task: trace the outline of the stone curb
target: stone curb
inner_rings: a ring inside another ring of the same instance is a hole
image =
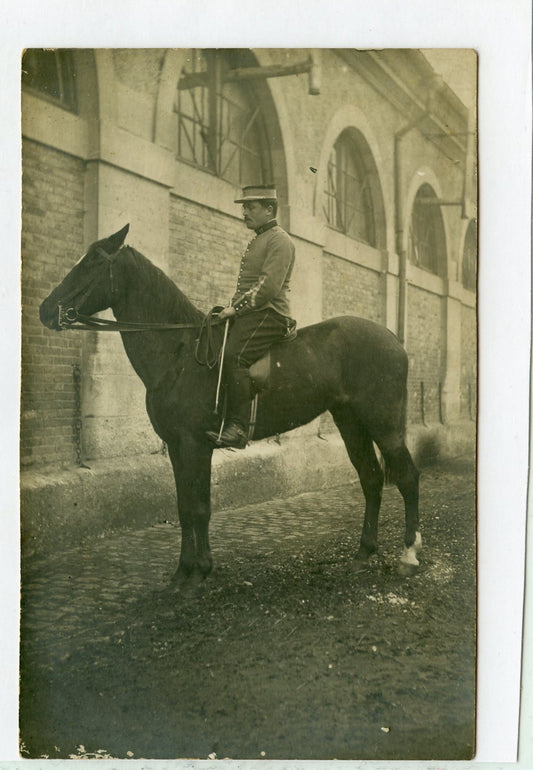
[[[33,551],[73,545],[87,537],[102,536],[123,529],[138,528],[165,521],[178,522],[175,489],[171,465],[168,458],[158,454],[91,462],[90,467],[51,473],[27,471],[21,475],[21,540],[23,549]],[[340,485],[356,478],[339,435],[332,433],[323,438],[315,436],[282,436],[280,442],[269,440],[250,445],[245,451],[235,452],[220,450],[213,453],[212,508],[216,511],[287,497]],[[420,462],[473,453],[475,444],[475,425],[471,422],[451,426],[419,426],[409,433],[409,446]]]

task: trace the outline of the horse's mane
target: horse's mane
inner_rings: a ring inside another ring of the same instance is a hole
[[[164,272],[138,251],[127,245],[122,253],[127,260],[127,269],[130,274],[134,271],[139,279],[138,291],[139,297],[139,309],[142,313],[143,297],[151,303],[156,296],[158,305],[165,312],[165,321],[171,322],[194,323],[201,321],[204,315],[186,296]]]

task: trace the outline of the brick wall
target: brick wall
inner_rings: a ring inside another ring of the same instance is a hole
[[[462,305],[461,314],[461,394],[460,415],[465,418],[475,418],[477,403],[477,371],[476,367],[477,357],[477,327],[476,310]]]
[[[410,285],[408,291],[407,332],[407,350],[409,358],[408,403],[408,422],[417,423],[422,422],[422,382],[423,386],[424,418],[426,423],[436,423],[440,421],[439,397],[439,383],[444,383],[445,369],[445,339],[444,300],[439,296]]]
[[[75,402],[73,366],[80,363],[82,338],[73,334],[51,332],[41,325],[38,316],[39,305],[64,276],[83,252],[84,180],[84,162],[30,141],[23,141],[23,160],[22,313],[21,461],[24,466],[49,464],[68,466],[75,462],[74,436]]]
[[[381,324],[385,324],[385,304],[381,277],[378,273],[332,255],[325,253],[323,263],[323,318],[329,318],[339,315],[350,314],[364,317]]]
[[[205,312],[215,305],[226,305],[234,293],[241,256],[253,234],[238,220],[172,195],[170,207],[170,242],[169,275],[179,287],[198,308]]]

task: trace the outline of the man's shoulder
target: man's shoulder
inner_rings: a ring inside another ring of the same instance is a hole
[[[280,241],[281,240],[292,243],[292,239],[288,233],[284,229],[278,225],[276,225],[265,233],[265,235],[269,235],[271,240],[276,240]]]

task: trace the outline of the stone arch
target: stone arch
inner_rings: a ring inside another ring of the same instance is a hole
[[[177,140],[175,126],[174,108],[176,95],[176,88],[181,72],[186,60],[187,49],[168,49],[165,55],[161,72],[155,107],[154,130],[153,141],[158,145],[176,152],[177,148]]]
[[[278,83],[270,79],[256,82],[258,98],[265,108],[264,115],[266,121],[272,166],[281,207],[287,206],[290,201],[290,180],[295,178],[292,163],[290,121]],[[174,108],[176,93],[176,86],[187,57],[187,49],[169,49],[166,53],[161,73],[156,103],[154,125],[154,143],[176,152],[177,148],[176,127]],[[259,65],[270,63],[269,55],[267,51],[249,49]]]
[[[368,120],[361,109],[352,104],[344,106],[337,111],[328,125],[322,144],[316,176],[313,205],[313,212],[315,217],[323,218],[321,207],[321,197],[326,185],[328,161],[332,149],[339,136],[346,130],[353,130],[362,144],[362,149],[367,162],[371,163],[375,175],[377,192],[375,204],[377,247],[390,249],[390,244],[394,244],[394,232],[389,230],[391,223],[387,221],[386,212],[392,210],[392,201],[389,197],[387,188],[381,183],[386,177],[385,165],[377,138]]]

